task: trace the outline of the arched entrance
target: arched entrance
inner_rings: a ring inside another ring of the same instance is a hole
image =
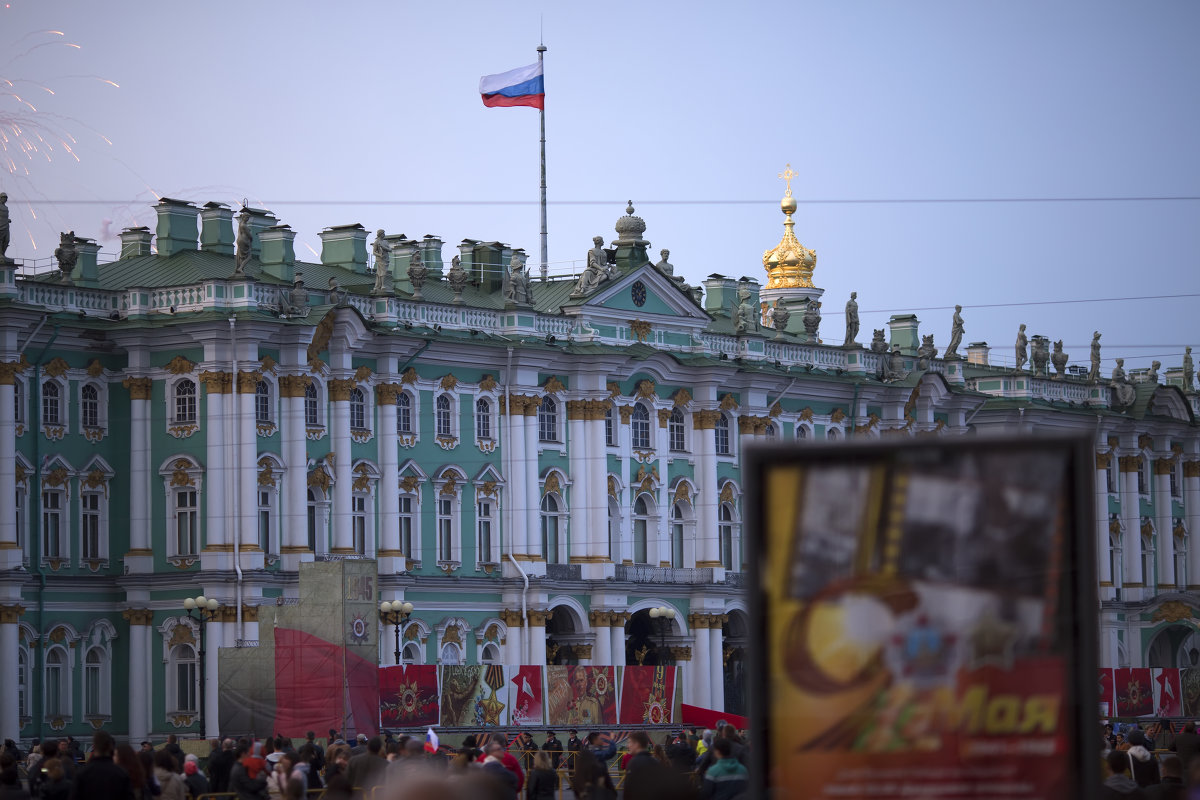
[[[1181,624],[1172,624],[1161,630],[1152,640],[1147,652],[1147,665],[1152,668],[1176,668],[1200,666],[1200,632],[1194,626]]]
[[[563,603],[552,608],[553,615],[546,624],[547,650],[547,664],[575,665],[580,662],[579,648],[585,644],[586,636],[578,619],[576,610]]]
[[[679,634],[679,628],[675,619],[651,618],[650,609],[643,609],[633,613],[626,625],[626,665],[664,666],[675,665],[670,652],[670,648]]]

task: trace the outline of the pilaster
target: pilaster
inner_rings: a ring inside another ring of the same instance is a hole
[[[377,435],[380,471],[379,494],[378,556],[380,574],[400,573],[407,570],[407,560],[401,552],[399,530],[398,460],[396,423],[397,415],[397,400],[400,388],[397,384],[383,383],[376,386],[376,403],[379,421]]]
[[[314,556],[308,546],[307,527],[307,476],[306,431],[304,412],[304,393],[312,379],[307,374],[281,375],[278,381],[281,404],[281,454],[284,466],[281,490],[281,566],[284,571],[297,572],[300,562],[312,560]]]
[[[26,609],[18,604],[0,604],[0,663],[15,671],[19,656],[19,619]],[[11,679],[0,682],[0,738],[19,740],[20,734],[18,685],[16,680]],[[9,412],[13,411],[12,403],[10,399]]]
[[[1095,457],[1095,512],[1097,565],[1100,599],[1111,600],[1115,595],[1111,565],[1111,545],[1109,527],[1110,523],[1108,505],[1107,476],[1112,457],[1110,453],[1097,453]]]
[[[1155,517],[1155,532],[1157,565],[1158,573],[1156,583],[1157,591],[1172,591],[1176,588],[1175,567],[1175,554],[1171,507],[1170,476],[1175,467],[1175,457],[1165,458],[1155,458],[1152,465],[1153,497],[1153,505]]]
[[[333,531],[331,552],[337,554],[351,554],[355,553],[352,529],[351,437],[349,411],[349,396],[356,382],[349,379],[334,379],[329,381],[331,446],[330,456],[333,460],[334,470],[334,479],[332,511]]]
[[[130,470],[129,525],[130,549],[123,559],[125,571],[132,574],[154,572],[154,560],[151,544],[152,488],[150,429],[152,416],[150,406],[152,396],[153,382],[150,377],[131,377],[124,379],[123,384],[130,394]],[[212,431],[207,429],[206,435],[211,441]]]
[[[1187,522],[1188,550],[1188,559],[1187,590],[1192,591],[1200,590],[1200,462],[1193,454],[1183,462],[1184,496],[1184,511]]]
[[[129,716],[129,736],[132,741],[142,741],[148,737],[152,728],[150,702],[151,694],[145,690],[150,684],[150,643],[153,620],[153,611],[145,608],[131,608],[122,612],[122,616],[129,624],[128,700]]]
[[[1123,565],[1122,600],[1140,600],[1146,583],[1142,568],[1142,545],[1140,532],[1139,499],[1137,479],[1141,466],[1141,457],[1136,455],[1119,456],[1120,485],[1121,495],[1120,499],[1122,528],[1122,559]]]

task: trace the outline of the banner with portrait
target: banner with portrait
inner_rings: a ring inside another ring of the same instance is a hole
[[[546,669],[547,692],[547,724],[557,727],[572,727],[582,730],[590,730],[598,726],[610,726],[615,724],[617,719],[617,702],[614,666],[548,665]]]

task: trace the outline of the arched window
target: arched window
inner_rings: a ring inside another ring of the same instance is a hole
[[[551,396],[546,396],[541,399],[538,411],[539,440],[543,442],[558,442],[558,416],[557,401]]]
[[[181,643],[172,648],[170,652],[168,673],[170,685],[168,697],[169,712],[182,713],[196,713],[198,709],[197,699],[198,679],[198,661],[195,648],[191,644]]]
[[[104,693],[104,653],[100,648],[94,647],[88,650],[85,658],[83,687],[84,691],[84,716],[91,718],[103,716],[107,713]]]
[[[455,497],[443,495],[438,498],[437,530],[438,536],[438,562],[449,562],[454,561],[454,529],[455,517],[454,513]]]
[[[355,387],[350,391],[349,396],[350,425],[352,429],[363,430],[367,428],[366,419],[366,402],[364,393],[361,388]]]
[[[402,651],[402,660],[404,664],[409,665],[420,663],[420,647],[414,642],[409,642],[404,647]]]
[[[264,380],[260,380],[256,382],[255,397],[255,418],[257,423],[262,423],[266,424],[272,422],[272,402],[270,384]]]
[[[798,440],[805,440],[809,438],[809,431],[806,425],[797,423],[795,431],[795,438]]]
[[[686,450],[685,424],[683,412],[677,407],[672,409],[668,422],[669,447],[670,451],[681,452]]]
[[[481,654],[481,663],[487,665],[500,662],[500,657],[499,648],[493,643],[488,642],[482,649]]]
[[[671,565],[675,568],[682,568],[684,564],[684,548],[685,516],[681,503],[676,503],[672,506],[671,515]]]
[[[610,496],[608,500],[608,549],[610,559],[616,563],[621,563],[620,548],[621,515],[619,506],[616,499]]]
[[[107,549],[106,544],[104,510],[106,495],[99,491],[83,491],[80,496],[80,558],[84,561],[95,561],[105,558]]]
[[[735,570],[734,551],[734,517],[732,505],[728,503],[722,503],[719,509],[719,516],[718,520],[720,556],[723,567],[728,570]]]
[[[85,384],[81,390],[80,422],[85,427],[98,427],[100,423],[100,413],[99,392],[96,386],[92,384]]]
[[[440,652],[440,661],[442,665],[458,665],[462,664],[462,650],[454,643],[447,643],[442,645]]]
[[[616,433],[616,424],[615,419],[616,411],[615,406],[611,405],[606,410],[604,419],[605,425],[605,437],[606,445],[610,447],[614,447],[618,445]]]
[[[547,563],[560,563],[559,553],[561,530],[561,507],[554,494],[548,493],[543,496],[541,503],[542,554]]]
[[[42,384],[42,425],[61,425],[61,388],[59,384],[51,379]]]
[[[826,431],[826,439],[831,441],[839,439],[841,434],[838,428],[829,427]]]
[[[304,397],[305,424],[308,426],[318,426],[321,424],[320,420],[318,398],[318,391],[315,382],[310,382],[305,388]]]
[[[45,659],[45,672],[44,701],[45,715],[47,719],[61,718],[70,716],[69,680],[67,654],[62,647],[54,647],[47,652]]]
[[[777,429],[775,423],[769,421],[764,428],[764,438],[772,441],[777,438]]]
[[[197,392],[195,382],[189,379],[182,379],[174,385],[174,423],[194,423],[197,419]]]
[[[1188,552],[1188,538],[1181,525],[1176,528],[1178,535],[1174,535],[1174,547],[1175,569],[1174,583],[1176,587],[1188,587],[1188,572],[1187,568]]]
[[[644,495],[639,495],[634,501],[633,560],[637,564],[645,564],[649,563],[648,545],[650,520],[650,510]]]
[[[730,455],[731,450],[730,439],[730,430],[728,417],[722,413],[718,415],[715,424],[715,447],[717,455]]]
[[[401,392],[397,398],[397,433],[403,435],[413,433],[412,396],[407,392]]]
[[[48,489],[42,492],[42,559],[60,559],[69,557],[69,551],[66,535],[67,531],[64,496],[64,492],[56,489]]]
[[[643,403],[636,403],[632,413],[631,429],[632,437],[632,444],[633,448],[651,449],[650,424],[650,414],[648,409]]]
[[[487,398],[477,398],[475,406],[476,438],[480,440],[490,440],[492,437],[492,429],[491,404]]]
[[[444,394],[437,397],[435,405],[436,435],[442,437],[453,437],[452,416],[451,411],[452,407],[451,398]]]
[[[198,494],[195,490],[188,487],[178,487],[172,493],[175,534],[174,541],[175,546],[173,555],[184,556],[192,556],[199,554],[198,543],[199,539],[198,524]]]
[[[319,506],[316,492],[312,489],[307,489],[307,543],[309,550],[315,553],[318,538]]]

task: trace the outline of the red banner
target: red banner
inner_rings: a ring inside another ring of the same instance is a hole
[[[1176,717],[1182,715],[1182,695],[1179,672],[1178,668],[1159,668],[1152,670],[1154,703],[1155,715],[1161,717]]]
[[[1112,716],[1116,714],[1113,670],[1110,668],[1099,669],[1099,712],[1101,716]]]
[[[275,731],[285,736],[302,737],[307,730],[342,729],[373,735],[378,732],[378,705],[379,689],[376,665],[355,655],[345,648],[301,631],[276,627],[275,632],[275,684],[276,706]]]
[[[654,666],[627,666],[622,669],[621,698],[619,720],[621,724],[637,724],[641,723],[656,724],[670,723],[674,721],[673,713],[676,667]]]
[[[1117,668],[1115,672],[1115,684],[1117,716],[1126,717],[1147,716],[1153,714],[1153,696],[1151,672],[1149,668]]]
[[[546,667],[548,691],[547,703],[548,713],[548,724],[554,726],[573,726],[586,731],[597,725],[612,725],[616,723],[616,690],[613,667],[551,665]]]
[[[543,701],[542,670],[541,666],[519,666],[511,682],[514,687],[510,689],[511,711],[511,725],[542,725],[544,720]]]
[[[381,722],[384,727],[419,727],[438,725],[439,719],[437,665],[404,665],[380,668],[379,675]]]
[[[686,704],[681,704],[681,714],[683,726],[711,729],[715,730],[722,721],[740,730],[744,730],[749,728],[748,718],[742,716]]]

